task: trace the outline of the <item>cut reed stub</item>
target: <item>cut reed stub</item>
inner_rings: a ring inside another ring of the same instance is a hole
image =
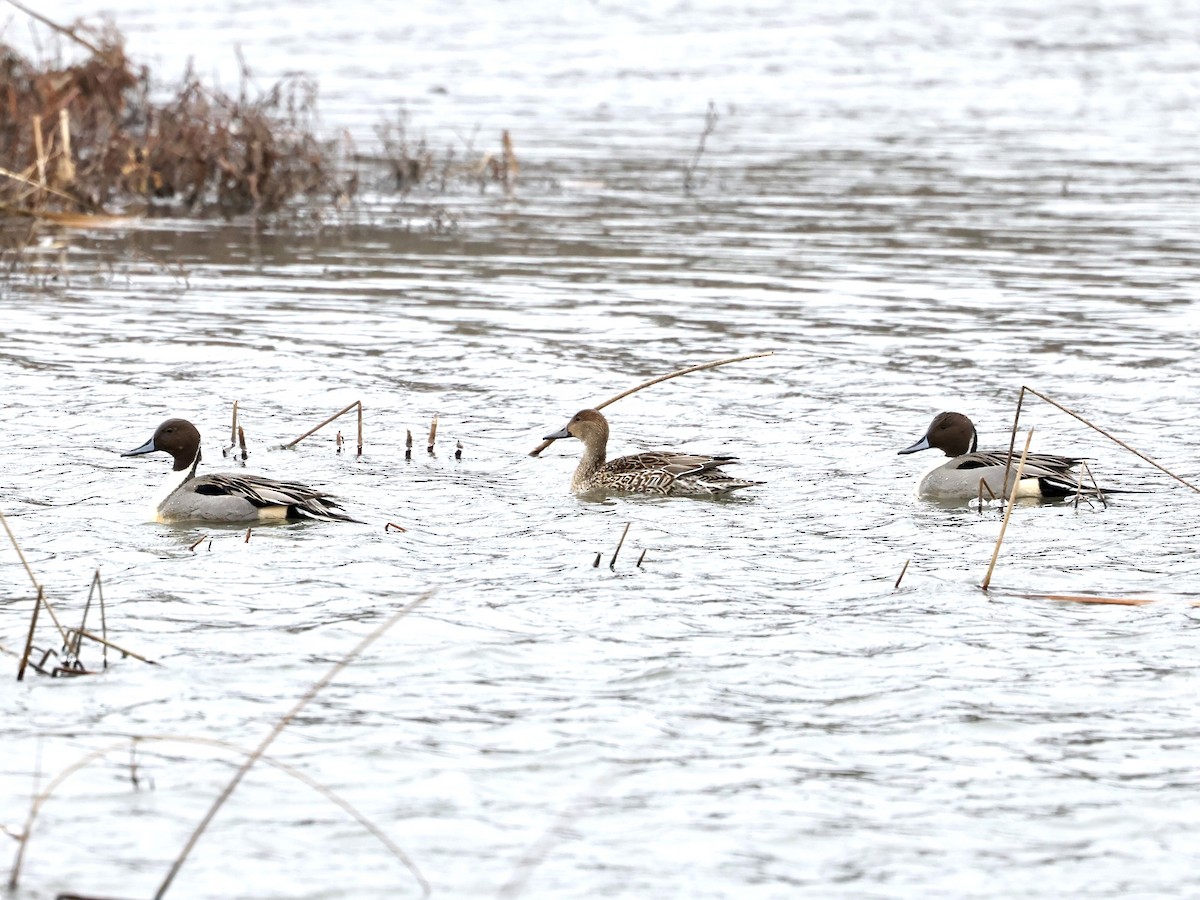
[[[436,413],[432,419],[428,439],[427,451],[429,455],[434,455],[434,449],[438,424],[438,417]]]
[[[463,449],[463,445],[461,441],[456,441],[456,448],[454,455],[455,459],[461,461],[462,457]]]
[[[237,429],[238,440],[238,444],[240,451],[240,459],[244,462],[248,459],[248,454],[243,426],[239,425]]]
[[[344,439],[342,434],[340,430],[338,430],[336,436],[336,452],[339,454],[343,452],[344,443]]]
[[[411,461],[412,457],[413,437],[411,429],[406,429],[405,454],[405,459]]]
[[[639,557],[635,567],[640,568],[646,555],[647,551],[646,549],[643,549]]]
[[[602,552],[597,552],[593,564],[593,568],[598,568],[602,557]]]

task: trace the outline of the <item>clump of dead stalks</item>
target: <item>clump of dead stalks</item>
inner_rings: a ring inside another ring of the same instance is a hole
[[[193,71],[187,72],[179,85],[166,91],[154,90],[147,69],[135,66],[126,55],[122,36],[111,24],[98,29],[79,24],[66,28],[30,13],[82,49],[83,59],[73,63],[39,64],[0,42],[0,212],[51,219],[109,212],[140,212],[159,207],[192,214],[218,212],[226,216],[276,213],[298,198],[322,196],[337,201],[353,189],[353,180],[339,174],[334,145],[316,138],[316,85],[302,77],[285,79],[258,96],[249,96],[245,78],[239,96],[232,97],[203,86]]]

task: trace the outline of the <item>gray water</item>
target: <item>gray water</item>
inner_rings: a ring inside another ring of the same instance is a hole
[[[163,666],[117,658],[97,677],[12,681],[0,694],[0,826],[21,832],[32,794],[87,754],[110,750],[59,786],[34,826],[16,897],[150,896],[241,758],[218,741],[249,751],[332,665],[403,605],[432,592],[316,697],[267,754],[339,794],[406,852],[439,896],[622,897],[1188,896],[1197,892],[1197,496],[1060,411],[1030,398],[1020,419],[1039,450],[1087,455],[1100,483],[1137,491],[1102,507],[1018,506],[987,594],[979,590],[1000,526],[999,513],[918,502],[914,484],[933,459],[897,456],[943,408],[971,414],[988,446],[1005,446],[1021,384],[1051,395],[1195,483],[1197,472],[1200,12],[1192,3],[738,5],[408,5],[162,5],[126,0],[113,8],[134,54],[170,75],[193,53],[199,70],[232,85],[236,42],[261,83],[303,69],[321,83],[323,123],[367,145],[381,116],[407,110],[410,128],[467,159],[512,133],[522,173],[516,190],[397,196],[369,183],[357,211],[318,230],[165,220],[120,230],[49,235],[0,288],[4,440],[0,445],[0,507],[64,622],[77,623],[94,570],[102,572],[110,636]],[[182,868],[169,897],[418,897],[416,880],[364,827],[294,777],[264,764],[253,768]],[[221,457],[235,400],[249,443],[248,470],[331,488],[363,523],[195,529],[145,521],[165,458],[121,459],[170,414],[200,425],[210,472],[237,465]],[[579,448],[560,441],[537,459],[526,454],[578,409],[681,366],[767,350],[775,355],[673,380],[612,405],[613,453],[666,446],[739,455],[738,474],[766,482],[731,501],[573,497],[567,489]],[[0,645],[21,649],[32,603],[28,576],[7,543],[0,555]],[[286,452],[277,447],[356,399],[365,407],[365,454],[336,453],[334,424]],[[1150,606],[1079,605],[1017,594],[1154,597]],[[710,100],[719,118],[684,190]],[[423,447],[432,415],[440,421],[434,456]],[[89,10],[63,2],[56,19]]]

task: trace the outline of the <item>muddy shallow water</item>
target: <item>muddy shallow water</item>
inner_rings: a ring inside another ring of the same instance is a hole
[[[1195,890],[1197,497],[1071,418],[1034,400],[1022,416],[1038,450],[1086,454],[1100,482],[1138,491],[1103,507],[1022,506],[1015,511],[989,595],[978,590],[1000,526],[999,514],[920,503],[912,491],[930,456],[896,457],[942,408],[970,413],[988,446],[1005,445],[1020,385],[1035,386],[1196,482],[1198,359],[1199,12],[1185,3],[1012,5],[986,13],[972,4],[855,5],[824,12],[784,5],[588,6],[553,14],[534,4],[384,13],[376,29],[345,26],[367,15],[308,6],[151,9],[130,1],[116,10],[134,52],[167,65],[185,48],[218,73],[236,41],[262,81],[302,66],[321,82],[325,122],[368,141],[379,112],[402,103],[432,141],[493,146],[508,127],[523,167],[515,196],[469,190],[401,198],[369,184],[359,211],[320,230],[161,220],[133,229],[48,237],[0,287],[0,374],[5,388],[0,507],[64,620],[77,622],[94,569],[101,569],[112,636],[164,666],[117,660],[98,678],[12,681],[0,694],[0,825],[20,831],[32,792],[90,751],[119,748],[63,783],[36,824],[16,897],[149,896],[240,758],[201,739],[251,749],[333,663],[406,602],[433,593],[327,687],[268,752],[343,797],[403,849],[440,896],[651,897],[1184,895]],[[419,896],[413,876],[355,820],[284,771],[255,767],[181,869],[172,897]],[[250,446],[249,469],[334,489],[363,524],[304,523],[254,529],[169,527],[145,521],[166,458],[121,459],[170,414],[190,417],[205,433],[205,467],[219,471],[235,399]],[[738,474],[766,482],[734,499],[574,498],[567,489],[579,448],[560,441],[535,460],[527,452],[577,410],[658,374],[710,359],[769,350],[775,355],[662,383],[611,406],[612,452],[668,446],[739,455]],[[0,551],[0,645],[21,647],[32,599],[21,562]],[[275,449],[355,399],[365,405],[365,455],[335,452],[333,425],[289,451]],[[1148,607],[1087,606],[1013,596],[1012,591],[1150,596]],[[683,190],[710,99],[720,116]],[[423,445],[432,415],[440,416],[434,456]],[[615,568],[606,565],[626,522],[631,528]],[[130,734],[165,739],[129,753]]]

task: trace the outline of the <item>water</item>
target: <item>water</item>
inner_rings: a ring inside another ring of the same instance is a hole
[[[321,82],[323,120],[367,143],[380,116],[402,106],[435,146],[495,148],[508,127],[523,167],[516,195],[368,196],[356,221],[316,231],[170,221],[126,231],[55,235],[0,290],[6,438],[0,450],[0,505],[64,621],[77,622],[94,569],[101,569],[113,638],[164,666],[117,660],[98,678],[13,681],[3,692],[0,824],[19,832],[33,791],[88,753],[114,748],[60,786],[36,824],[16,897],[149,896],[240,758],[259,741],[332,664],[404,604],[433,593],[316,696],[267,753],[346,799],[409,855],[439,895],[594,897],[1182,896],[1196,891],[1195,495],[1038,400],[1025,407],[1036,449],[1087,454],[1101,483],[1141,490],[1103,508],[1019,507],[987,595],[979,589],[1000,525],[998,515],[918,503],[912,488],[929,459],[897,456],[942,408],[970,413],[988,445],[1004,445],[1020,384],[1037,387],[1196,481],[1198,131],[1200,13],[1190,4],[905,4],[583,7],[552,13],[535,4],[404,8],[142,6],[131,0],[117,10],[134,52],[170,72],[185,52],[230,84],[234,41],[263,82],[302,67]],[[285,771],[253,768],[182,869],[171,897],[419,896],[413,877],[365,828]],[[161,458],[121,459],[170,414],[191,417],[205,432],[205,466],[217,470],[237,399],[256,471],[334,488],[363,523],[199,530],[146,524],[143,508],[167,465]],[[669,445],[740,454],[739,474],[767,482],[734,500],[574,499],[567,490],[578,449],[560,442],[536,460],[526,453],[578,409],[682,365],[768,349],[776,355],[674,380],[611,407],[614,452]],[[336,454],[331,427],[289,451],[273,450],[355,399],[365,406],[365,455]],[[22,646],[30,605],[28,576],[8,549],[0,553],[6,649]],[[1151,596],[1154,606],[1085,606],[1012,596],[1015,591]],[[686,193],[682,184],[712,100],[719,117]],[[433,414],[440,416],[434,457],[423,448]],[[630,534],[613,570],[606,564],[626,523]]]

